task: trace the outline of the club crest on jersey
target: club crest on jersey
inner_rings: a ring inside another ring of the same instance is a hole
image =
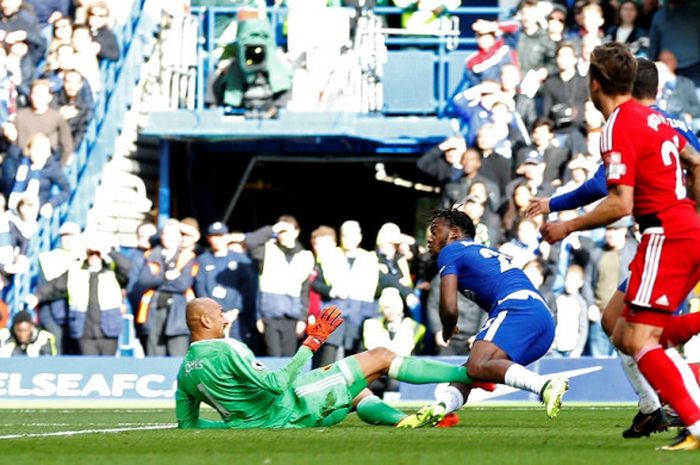
[[[622,161],[622,157],[620,153],[616,152],[613,152],[608,155],[607,178],[610,179],[619,179],[626,174],[626,165]]]
[[[660,115],[653,113],[648,116],[647,121],[648,126],[653,129],[653,130],[658,132],[659,126],[661,124],[665,121],[664,120]]]

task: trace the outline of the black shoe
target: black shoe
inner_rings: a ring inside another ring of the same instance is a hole
[[[678,434],[677,435],[669,446],[675,446],[681,444],[690,434],[689,430],[687,428],[683,427],[678,430]]]
[[[678,427],[682,428],[685,426],[682,421],[678,415],[670,406],[666,406],[664,409],[669,424],[667,425],[670,427]]]
[[[669,424],[669,422],[663,410],[660,408],[649,414],[638,412],[633,419],[631,426],[622,433],[622,437],[627,439],[632,438],[647,437],[656,432],[667,431]]]

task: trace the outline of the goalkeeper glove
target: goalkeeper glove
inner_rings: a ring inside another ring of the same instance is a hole
[[[321,345],[325,342],[332,332],[338,328],[343,321],[341,311],[335,306],[330,306],[322,310],[318,318],[315,323],[311,324],[307,327],[307,334],[308,336],[302,344],[306,346],[314,352],[319,349]]]

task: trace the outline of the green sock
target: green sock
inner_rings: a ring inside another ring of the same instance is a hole
[[[472,385],[473,381],[467,374],[466,367],[453,365],[433,360],[421,359],[414,357],[402,357],[398,356],[393,359],[389,369],[389,377],[414,384],[422,384],[452,382],[459,382]]]
[[[367,423],[375,425],[386,425],[393,426],[406,417],[406,414],[390,406],[376,396],[369,396],[361,400],[357,406],[356,411],[361,420]]]

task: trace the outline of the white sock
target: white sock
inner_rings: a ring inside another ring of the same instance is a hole
[[[687,427],[687,428],[691,435],[697,438],[700,438],[700,420],[693,424]]]
[[[437,389],[435,394],[437,403],[443,403],[446,407],[447,413],[453,412],[460,409],[465,403],[465,399],[460,390],[453,386],[448,385],[441,389]]]
[[[504,378],[504,384],[513,387],[530,391],[539,395],[547,380],[543,377],[529,370],[521,365],[515,363],[507,369]]]
[[[638,404],[640,412],[646,414],[650,414],[661,407],[661,403],[657,394],[640,371],[634,358],[621,352],[618,349],[618,354],[621,360],[622,367],[633,389],[639,397]]]

